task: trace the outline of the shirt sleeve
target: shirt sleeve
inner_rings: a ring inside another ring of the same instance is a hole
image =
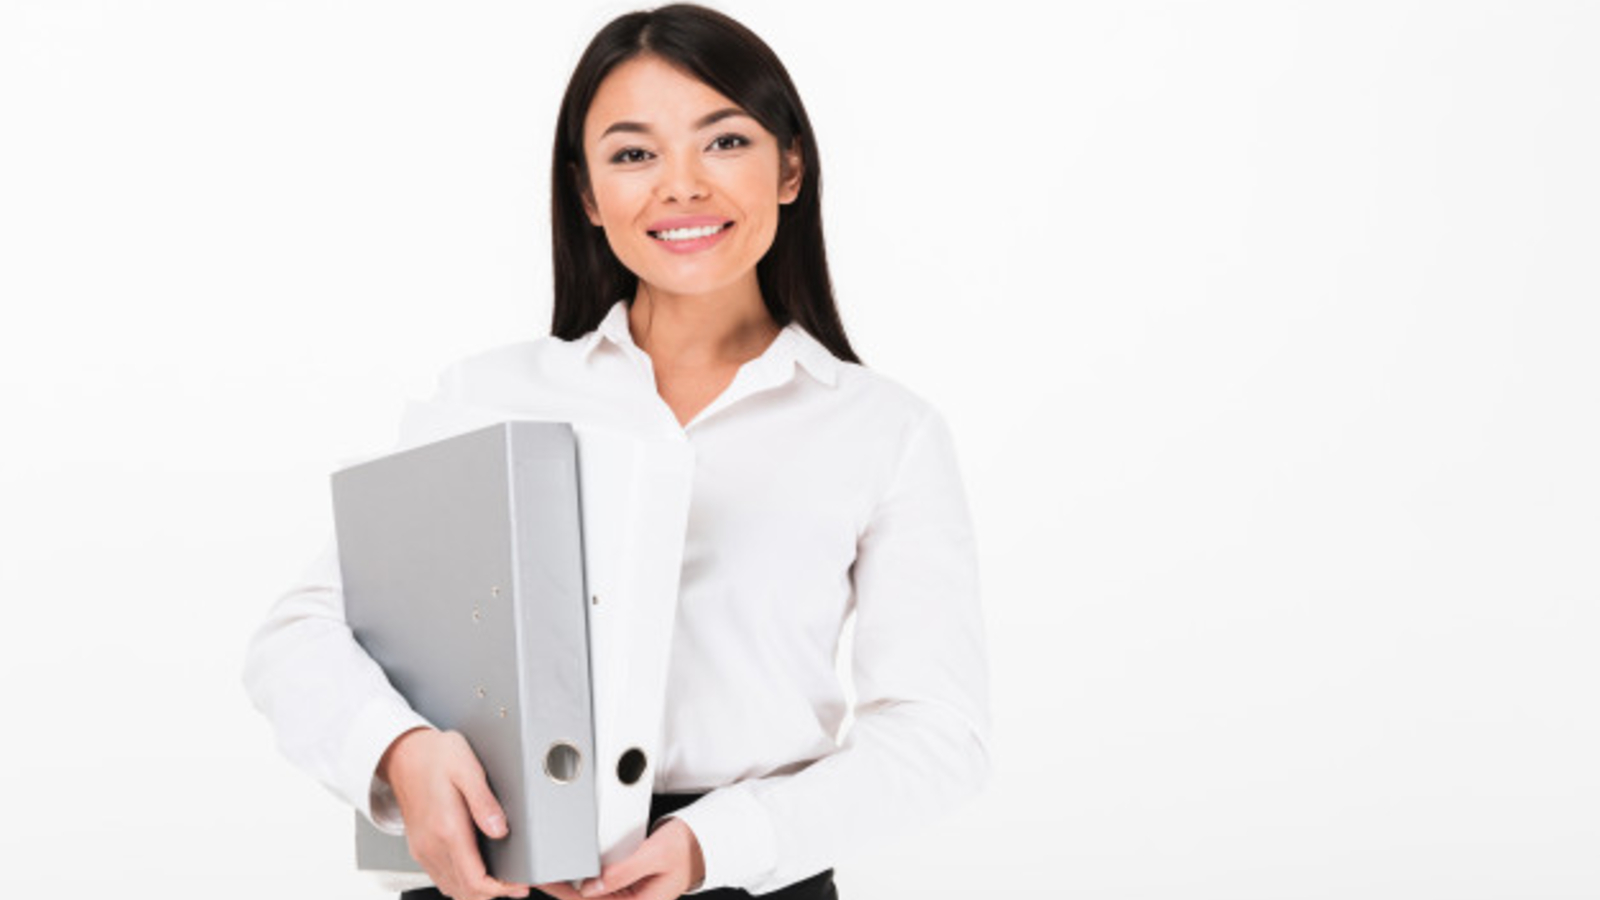
[[[389,834],[402,833],[400,815],[390,789],[374,775],[379,761],[390,743],[406,730],[430,724],[408,706],[380,668],[356,642],[346,621],[336,548],[332,539],[296,583],[280,596],[252,638],[245,658],[244,685],[254,705],[270,720],[281,752],[290,760]]]
[[[850,574],[855,611],[852,675],[857,696],[853,723],[838,751],[793,774],[749,780],[718,789],[676,814],[696,833],[705,861],[705,878],[699,890],[735,886],[759,895],[801,880],[951,809],[981,788],[989,773],[988,675],[974,538],[951,435],[941,416],[929,410],[911,432],[889,484],[861,536]]]
[[[336,542],[331,529],[323,551],[291,586],[280,595],[249,642],[242,681],[251,701],[269,720],[280,749],[289,760],[389,834],[403,834],[403,822],[390,787],[375,775],[380,758],[396,737],[416,727],[431,727],[392,686],[384,672],[355,640],[347,621]],[[430,402],[410,404],[400,426],[395,450],[415,446],[460,427],[432,411],[450,397],[455,381],[454,366],[440,374],[438,392]]]

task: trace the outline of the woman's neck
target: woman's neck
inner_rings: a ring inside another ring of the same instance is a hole
[[[641,283],[629,311],[630,331],[636,345],[646,352],[657,367],[698,368],[737,365],[761,355],[780,330],[769,314],[757,288],[751,284],[715,294],[679,295]]]

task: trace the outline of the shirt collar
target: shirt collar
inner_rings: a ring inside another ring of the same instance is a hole
[[[617,300],[597,327],[582,338],[580,347],[583,357],[587,360],[595,349],[604,339],[623,347],[632,347],[633,343],[627,322],[628,305],[625,300]]]
[[[775,367],[788,367],[795,363],[806,369],[813,378],[830,387],[836,385],[840,362],[831,352],[797,322],[792,322],[783,328],[761,358],[761,365]],[[602,342],[608,341],[622,348],[636,348],[628,326],[628,305],[626,300],[618,300],[597,327],[581,339],[580,350],[585,361]]]
[[[787,339],[795,359],[815,378],[820,382],[831,387],[836,385],[840,362],[828,349],[797,322],[792,322],[780,333],[779,340]]]

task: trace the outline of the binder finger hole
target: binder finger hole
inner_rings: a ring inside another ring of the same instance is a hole
[[[581,768],[582,754],[574,745],[564,742],[557,742],[550,747],[545,757],[544,768],[548,778],[560,784],[567,784],[577,779]]]
[[[632,785],[641,778],[647,766],[647,760],[645,755],[639,748],[631,748],[620,756],[617,767],[617,774],[622,783],[626,785]]]

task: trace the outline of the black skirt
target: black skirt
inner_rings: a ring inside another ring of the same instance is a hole
[[[767,900],[837,900],[838,896],[833,880],[833,873],[831,869],[770,893],[759,895]],[[652,797],[650,816],[651,821],[685,807],[700,798],[704,794],[657,794]],[[741,889],[722,888],[695,893],[692,897],[707,900],[746,900],[755,896]],[[434,887],[403,892],[400,900],[445,900],[445,896]],[[529,896],[537,900],[551,896],[535,889]]]

